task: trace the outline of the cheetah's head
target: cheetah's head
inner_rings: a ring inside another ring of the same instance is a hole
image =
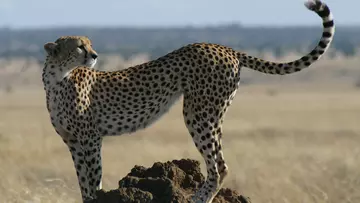
[[[54,42],[49,42],[44,45],[44,48],[51,60],[57,61],[61,64],[68,67],[72,67],[84,65],[92,68],[96,64],[98,55],[97,55],[96,51],[92,49],[92,44],[88,37],[84,36],[63,36],[59,38]]]

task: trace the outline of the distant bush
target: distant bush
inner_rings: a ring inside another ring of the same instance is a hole
[[[360,76],[355,82],[355,87],[360,89]]]
[[[6,85],[4,89],[4,90],[6,94],[11,94],[13,91],[13,87],[10,85]]]
[[[266,95],[272,97],[277,96],[278,95],[278,91],[274,89],[267,89],[266,91]]]

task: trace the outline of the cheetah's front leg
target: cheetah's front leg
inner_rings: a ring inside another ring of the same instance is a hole
[[[79,185],[81,192],[83,202],[85,202],[94,198],[93,193],[90,187],[89,182],[88,173],[89,169],[87,164],[86,155],[87,153],[84,147],[80,142],[79,140],[76,139],[65,141],[71,153],[78,180]]]
[[[102,161],[101,154],[102,142],[102,138],[100,135],[96,134],[95,136],[90,139],[84,141],[84,143],[86,151],[86,159],[88,168],[88,172],[87,175],[89,179],[89,185],[91,192],[95,198],[96,192],[96,191],[102,189]]]
[[[67,146],[71,154],[74,165],[76,172],[80,189],[82,197],[83,202],[93,199],[93,197],[90,190],[88,178],[87,176],[88,172],[88,167],[86,163],[85,155],[85,151],[84,147],[81,143],[77,136],[71,132],[65,131],[63,127],[57,123],[52,123],[54,127],[57,134],[61,136],[64,142]]]
[[[102,185],[101,181],[102,175],[101,149],[102,143],[102,138],[100,135],[93,133],[96,131],[88,131],[83,135],[90,135],[85,137],[79,138],[73,137],[69,140],[69,136],[63,136],[63,140],[67,145],[71,153],[74,164],[76,171],[81,192],[83,202],[86,202],[95,198],[96,198],[96,191],[102,189]]]

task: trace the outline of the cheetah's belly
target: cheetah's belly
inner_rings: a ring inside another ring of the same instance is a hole
[[[111,105],[111,107],[107,108],[107,113],[99,112],[96,117],[96,122],[100,133],[105,136],[119,135],[121,134],[134,132],[140,129],[143,129],[149,126],[155,122],[165,114],[169,111],[169,110],[180,97],[182,94],[182,92],[178,92],[172,94],[165,97],[161,97],[157,100],[146,100],[141,103],[133,105],[134,104],[127,104],[123,102],[117,105]]]

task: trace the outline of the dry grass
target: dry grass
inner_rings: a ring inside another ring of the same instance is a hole
[[[353,88],[352,82],[347,82],[346,77],[342,76],[343,83],[311,79],[318,82],[297,84],[287,83],[293,76],[272,79],[277,86],[265,84],[240,87],[237,96],[226,117],[224,129],[224,139],[225,157],[230,168],[230,173],[224,186],[233,188],[250,197],[257,203],[339,203],[360,203],[360,91]],[[70,155],[66,147],[52,129],[45,107],[43,91],[39,88],[17,90],[10,94],[0,93],[0,174],[2,178],[0,182],[0,202],[57,203],[80,202],[80,195],[75,172]],[[181,111],[181,101],[157,123],[147,129],[128,136],[109,138],[105,138],[103,153],[104,175],[104,189],[115,188],[119,179],[128,173],[134,165],[150,166],[153,162],[184,158],[190,158],[202,160],[184,126]],[[312,70],[320,78],[327,78],[319,73],[323,70],[329,77],[343,63],[334,61],[330,62],[323,61],[319,66],[324,66]],[[356,71],[357,59],[341,68],[348,71]],[[310,73],[305,72],[297,75],[301,78]],[[255,77],[266,77],[259,74]]]

